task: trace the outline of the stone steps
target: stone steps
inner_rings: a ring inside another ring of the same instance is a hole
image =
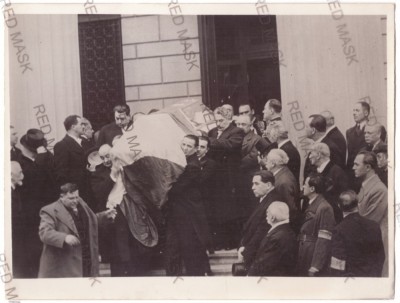
[[[217,251],[213,254],[209,254],[209,260],[211,269],[215,276],[231,276],[231,269],[233,263],[237,262],[237,252],[235,249],[227,251],[225,250]],[[100,263],[100,277],[110,277],[110,264],[106,263]],[[144,276],[165,276],[165,270],[161,268],[159,268],[148,271]]]

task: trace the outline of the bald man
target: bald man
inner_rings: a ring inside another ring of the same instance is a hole
[[[366,150],[369,151],[376,152],[380,147],[384,145],[384,143],[381,139],[383,127],[380,123],[375,123],[371,125],[371,124],[367,123],[365,127],[364,136],[366,144],[367,142],[367,146]]]
[[[278,201],[271,203],[266,212],[266,218],[267,222],[271,227],[259,246],[254,262],[252,263],[248,272],[248,276],[294,276],[294,271],[296,263],[297,245],[296,240],[296,236],[289,224],[289,209],[286,203]]]
[[[228,119],[233,126],[236,126],[236,121],[235,121],[237,117],[235,116],[234,115],[234,110],[232,105],[228,104],[225,104],[220,107],[224,108],[228,113]]]

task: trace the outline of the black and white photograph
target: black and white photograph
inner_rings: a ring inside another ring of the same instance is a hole
[[[394,191],[395,143],[395,4],[351,3],[329,0],[314,4],[276,4],[261,0],[240,4],[187,4],[177,0],[156,4],[102,4],[92,0],[73,4],[24,4],[2,1],[4,21],[4,233],[4,251],[0,251],[1,276],[7,300],[188,299],[393,299],[395,292],[395,228],[400,222]]]

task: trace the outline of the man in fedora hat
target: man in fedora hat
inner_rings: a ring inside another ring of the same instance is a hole
[[[42,207],[54,201],[57,197],[57,190],[54,181],[53,167],[54,163],[54,156],[46,148],[47,142],[42,131],[38,129],[29,129],[26,134],[21,137],[20,141],[22,148],[22,154],[20,158],[20,163],[24,177],[24,181],[20,189],[20,197],[22,205],[22,211],[24,214],[24,228],[25,232],[23,235],[26,246],[25,253],[28,260],[28,265],[24,266],[24,270],[19,278],[32,278],[37,277],[40,255],[42,247],[37,231],[40,222],[39,217],[39,212]]]

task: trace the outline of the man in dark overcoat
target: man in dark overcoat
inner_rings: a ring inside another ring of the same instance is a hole
[[[200,178],[201,168],[196,153],[198,145],[198,137],[191,135],[186,135],[183,139],[181,145],[182,150],[186,157],[187,164],[184,171],[173,185],[168,194],[167,224],[166,249],[166,271],[167,275],[182,275],[183,273],[181,266],[182,260],[186,271],[186,275],[191,276],[204,276],[209,267],[208,262],[208,257],[206,251],[208,237],[209,233],[205,211],[200,191]]]
[[[230,114],[226,109],[220,107],[214,111],[217,127],[211,130],[208,135],[210,140],[210,146],[209,157],[217,162],[220,166],[217,172],[217,180],[215,184],[216,188],[216,216],[219,226],[217,234],[218,241],[217,245],[227,248],[237,247],[238,241],[238,236],[240,232],[240,225],[237,221],[241,217],[236,192],[240,181],[239,174],[239,168],[241,160],[241,151],[244,134],[243,130],[232,125],[229,120]]]

